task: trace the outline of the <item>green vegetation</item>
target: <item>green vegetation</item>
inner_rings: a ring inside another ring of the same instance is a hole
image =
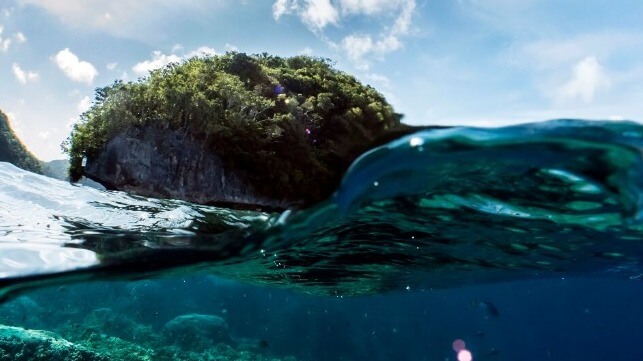
[[[9,162],[20,168],[37,173],[42,173],[42,169],[40,161],[28,151],[24,145],[19,140],[9,125],[7,116],[0,110],[0,162]]]
[[[239,172],[260,194],[274,198],[312,203],[329,196],[339,183],[344,172],[355,158],[370,147],[375,140],[390,130],[403,128],[400,114],[396,114],[380,93],[371,87],[362,85],[352,76],[333,68],[330,60],[301,56],[283,58],[265,54],[248,56],[242,53],[231,52],[221,56],[190,59],[181,64],[172,64],[151,73],[137,82],[125,83],[118,81],[109,86],[97,89],[94,104],[90,110],[81,115],[81,120],[63,146],[70,155],[70,174],[73,181],[83,175],[82,159],[95,157],[109,140],[131,127],[152,127],[185,132],[221,158],[229,169]]]

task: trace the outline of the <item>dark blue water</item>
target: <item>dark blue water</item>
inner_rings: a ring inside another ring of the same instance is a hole
[[[0,306],[0,324],[22,328],[0,330],[0,352],[3,334],[23,332],[10,343],[25,337],[22,329],[48,330],[90,351],[112,359],[257,359],[338,360],[457,360],[452,342],[461,339],[476,360],[643,360],[637,341],[643,338],[643,312],[639,308],[643,227],[643,127],[633,123],[561,121],[496,129],[455,128],[414,134],[369,152],[355,162],[333,198],[311,209],[275,214],[234,211],[170,200],[149,199],[73,186],[25,172],[6,164],[0,164],[0,293],[6,302]],[[217,316],[198,319],[203,330],[213,323],[226,322],[226,342],[209,333],[198,346],[177,343],[182,331],[169,331],[174,317],[193,314]]]

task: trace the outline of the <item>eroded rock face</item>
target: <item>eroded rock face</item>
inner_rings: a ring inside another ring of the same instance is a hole
[[[132,128],[109,141],[98,156],[88,159],[85,168],[85,176],[104,185],[109,189],[120,190],[144,196],[179,199],[197,203],[235,205],[247,208],[264,207],[280,209],[289,207],[288,202],[258,196],[252,187],[242,180],[238,171],[225,169],[222,161],[217,155],[210,152],[183,131],[160,130],[153,127],[141,129]]]

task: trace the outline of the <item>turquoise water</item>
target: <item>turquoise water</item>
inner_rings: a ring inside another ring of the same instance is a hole
[[[0,287],[0,325],[0,360],[19,357],[153,360],[178,359],[415,360],[457,360],[452,342],[462,339],[475,360],[571,360],[642,360],[643,352],[631,346],[643,336],[643,311],[639,310],[643,228],[643,127],[634,123],[559,121],[495,129],[453,128],[416,133],[370,151],[355,162],[332,198],[310,209],[272,213],[237,211],[170,200],[151,199],[75,186],[0,164]],[[55,352],[27,356],[39,343],[60,345],[62,338],[71,343]]]

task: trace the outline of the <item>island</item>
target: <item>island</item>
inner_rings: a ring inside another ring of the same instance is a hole
[[[165,66],[134,82],[117,81],[110,85],[96,90],[95,99],[90,109],[83,113],[63,146],[70,156],[70,175],[73,182],[85,176],[102,184],[108,188],[145,196],[181,199],[193,202],[245,208],[279,209],[310,205],[328,198],[338,186],[345,171],[357,157],[372,146],[414,130],[401,122],[402,115],[397,113],[379,92],[370,86],[361,84],[355,77],[336,69],[331,60],[307,56],[281,57],[267,54],[251,55],[231,51],[223,55],[201,56]]]

